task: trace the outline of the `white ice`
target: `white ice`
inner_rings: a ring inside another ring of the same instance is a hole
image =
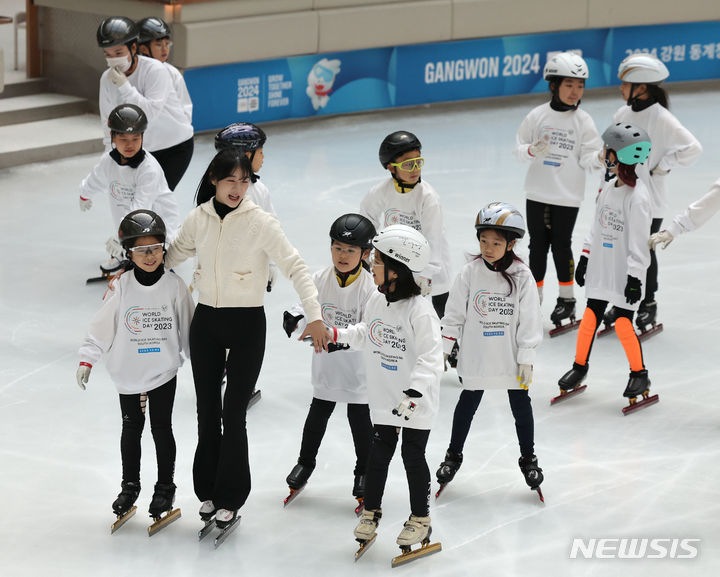
[[[99,200],[89,214],[78,211],[77,187],[98,157],[86,156],[0,171],[0,502],[0,572],[3,576],[286,575],[390,574],[390,559],[399,552],[394,540],[409,512],[407,485],[398,450],[391,466],[377,543],[354,564],[352,477],[354,457],[343,405],[337,408],[320,451],[317,468],[303,494],[284,510],[285,477],[296,461],[303,424],[312,394],[309,383],[310,349],[287,339],[281,327],[282,311],[296,300],[289,281],[283,279],[266,300],[268,333],[265,363],[259,383],[263,398],[248,414],[253,489],[236,532],[216,551],[210,541],[197,542],[199,504],[192,491],[191,466],[196,437],[194,394],[189,363],[181,369],[174,416],[178,451],[176,481],[183,518],[149,539],[147,510],[155,478],[154,450],[148,425],[143,441],[142,491],[136,517],[111,537],[112,504],[120,485],[119,437],[121,421],[116,392],[102,364],[94,369],[86,393],[75,385],[76,351],[91,317],[100,305],[104,287],[84,283],[96,273],[111,226],[107,203]],[[718,480],[720,452],[719,349],[720,270],[717,253],[719,216],[702,229],[679,238],[660,254],[659,317],[666,330],[644,344],[644,356],[660,403],[626,417],[620,414],[629,367],[615,336],[594,343],[587,393],[558,406],[549,407],[559,377],[573,362],[575,334],[545,340],[539,352],[532,394],[536,421],[536,452],[545,474],[544,506],[525,484],[517,466],[518,446],[505,392],[487,392],[478,412],[466,446],[464,466],[438,502],[432,501],[433,539],[442,542],[443,552],[393,570],[398,575],[419,571],[435,576],[717,575],[720,570]],[[467,253],[477,251],[473,225],[476,212],[487,202],[503,199],[524,209],[523,181],[526,169],[511,156],[515,132],[524,115],[545,96],[434,106],[265,126],[269,136],[263,175],[284,228],[314,271],[330,263],[328,228],[337,215],[357,209],[361,196],[384,175],[376,157],[380,139],[392,130],[407,129],[419,134],[427,162],[423,175],[441,194],[455,272]],[[676,169],[669,176],[671,195],[668,219],[705,192],[718,175],[720,87],[714,85],[670,86],[672,109],[705,146],[703,157],[694,167]],[[696,559],[569,559],[573,538],[644,538],[699,539]],[[433,477],[448,444],[453,410],[460,390],[453,370],[442,379],[441,409],[426,452]],[[184,213],[191,208],[195,186],[213,154],[211,136],[200,135],[191,167],[176,192]],[[587,93],[583,103],[602,132],[621,102],[616,90]],[[590,178],[575,233],[576,255],[590,223],[598,178]],[[543,311],[548,320],[556,295],[554,270],[550,262]],[[178,270],[188,280],[191,272],[187,263]],[[577,293],[581,314],[584,293]]]

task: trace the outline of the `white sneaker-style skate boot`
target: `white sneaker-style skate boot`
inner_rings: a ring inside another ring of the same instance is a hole
[[[376,534],[376,529],[382,514],[381,509],[373,510],[365,509],[363,512],[359,522],[354,531],[354,535],[357,540],[362,542],[371,540]]]
[[[212,500],[208,500],[203,502],[199,510],[199,514],[202,520],[207,520],[213,517],[216,512],[216,508]]]
[[[430,533],[430,516],[421,517],[410,515],[409,520],[405,522],[404,526],[396,541],[401,547],[410,546],[421,542],[428,538]]]

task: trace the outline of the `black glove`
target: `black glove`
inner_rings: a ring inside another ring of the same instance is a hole
[[[297,327],[298,323],[305,315],[294,316],[287,311],[284,311],[283,316],[283,328],[289,338]]]
[[[329,342],[327,344],[327,352],[330,353],[335,352],[341,350],[346,350],[350,349],[350,348],[349,344],[345,344]]]
[[[626,297],[626,303],[633,304],[640,300],[642,283],[640,280],[635,277],[628,275],[626,284],[624,292],[624,296]]]
[[[588,262],[588,258],[584,255],[582,255],[579,260],[575,269],[575,280],[579,287],[583,287],[585,283],[585,278],[587,267]]]

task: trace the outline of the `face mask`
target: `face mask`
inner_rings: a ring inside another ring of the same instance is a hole
[[[131,63],[126,56],[122,56],[124,57],[106,58],[107,64],[109,68],[116,67],[123,72],[127,71],[130,67]]]

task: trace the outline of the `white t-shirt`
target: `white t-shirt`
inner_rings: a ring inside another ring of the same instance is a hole
[[[174,88],[185,113],[188,123],[192,124],[192,117],[193,105],[183,76],[178,69],[168,62],[163,63],[168,69],[171,75]]]

